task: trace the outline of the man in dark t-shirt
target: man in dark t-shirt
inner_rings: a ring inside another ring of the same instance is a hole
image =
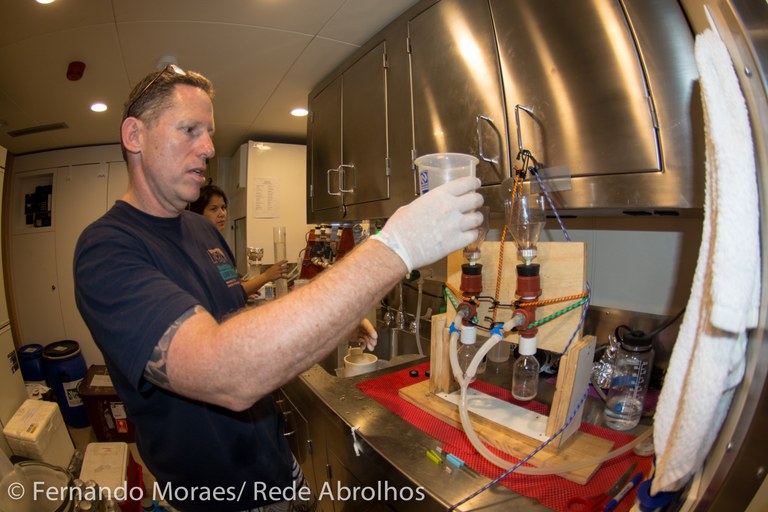
[[[75,301],[104,357],[115,386],[136,429],[137,446],[163,497],[181,511],[237,512],[272,504],[298,509],[308,500],[282,500],[302,478],[283,436],[282,419],[270,393],[319,361],[355,330],[363,317],[408,271],[433,262],[474,241],[482,216],[476,210],[482,203],[476,178],[463,178],[439,187],[397,211],[379,234],[361,244],[308,285],[261,307],[242,310],[245,299],[229,248],[214,226],[204,217],[183,210],[198,196],[208,158],[214,157],[213,87],[204,76],[171,66],[140,81],[133,90],[123,113],[121,140],[129,174],[129,187],[120,201],[82,233],[74,253]]]

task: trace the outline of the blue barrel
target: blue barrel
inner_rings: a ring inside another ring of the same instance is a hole
[[[23,380],[27,384],[46,384],[46,378],[43,366],[43,345],[33,343],[25,345],[19,348],[18,353]]]
[[[48,384],[53,390],[65,421],[69,425],[73,427],[85,427],[90,425],[84,404],[79,394],[79,387],[87,372],[87,368],[78,343],[72,340],[62,340],[48,345],[44,348],[43,357],[46,377]]]

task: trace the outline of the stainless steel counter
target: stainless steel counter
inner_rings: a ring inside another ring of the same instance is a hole
[[[445,464],[438,466],[424,455],[426,450],[441,446],[441,442],[419,430],[356,388],[357,383],[426,361],[425,357],[356,377],[343,378],[333,377],[318,365],[300,375],[291,385],[304,385],[349,427],[359,427],[355,435],[364,442],[361,457],[381,457],[416,486],[423,488],[425,493],[443,508],[447,508],[491,482],[486,477],[464,470],[454,470],[449,474],[445,469]],[[501,485],[496,485],[460,507],[459,510],[503,510],[540,511],[551,510],[531,499],[514,493]],[[492,382],[496,378],[503,383],[507,377],[504,372],[495,375],[489,370],[485,379]]]

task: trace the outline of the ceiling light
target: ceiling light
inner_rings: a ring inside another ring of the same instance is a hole
[[[308,115],[308,110],[304,108],[296,108],[291,111],[291,115],[298,117],[303,117]]]
[[[36,3],[45,4],[49,4],[54,2],[56,0],[35,0],[38,2]]]
[[[95,112],[103,112],[107,110],[107,105],[103,103],[99,102],[96,102],[91,105],[90,109]]]

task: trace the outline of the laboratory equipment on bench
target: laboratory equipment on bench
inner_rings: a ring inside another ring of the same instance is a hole
[[[247,249],[247,257],[248,271],[242,280],[247,280],[255,278],[261,274],[261,261],[264,255],[264,249],[260,247],[249,247]]]
[[[470,155],[458,153],[437,153],[420,156],[414,162],[418,169],[419,183],[419,188],[422,195],[439,186],[456,179],[463,177],[476,175],[476,166],[479,161],[477,158]]]
[[[504,201],[506,226],[513,238],[524,263],[516,266],[517,276],[517,288],[515,293],[519,298],[519,307],[526,315],[528,326],[535,321],[536,309],[533,305],[541,295],[540,265],[532,262],[537,254],[537,245],[546,219],[543,196],[537,195],[523,195],[518,182],[514,181],[510,184],[506,182],[510,189]],[[539,363],[535,356],[537,349],[537,327],[531,327],[520,330],[519,355],[513,366],[512,393],[517,400],[533,400],[538,392]]]
[[[468,375],[468,369],[478,351],[476,344],[477,334],[477,327],[470,325],[463,327],[460,334],[460,345],[457,351],[457,355],[459,367],[464,375]],[[469,380],[470,383],[475,380],[475,375],[472,375]]]
[[[349,252],[364,237],[362,225],[349,225],[333,224],[331,225],[318,225],[307,234],[307,243],[305,247],[299,277],[303,279],[310,279],[330,266]]]
[[[586,276],[586,252],[585,243],[568,241],[537,243],[545,222],[544,206],[546,197],[532,192],[530,183],[524,183],[528,170],[539,182],[537,161],[521,148],[523,165],[508,182],[509,187],[504,196],[506,225],[499,242],[484,242],[482,251],[464,249],[448,256],[446,290],[447,314],[432,316],[431,380],[402,388],[399,396],[437,417],[445,418],[445,402],[458,409],[460,424],[472,446],[488,461],[505,470],[528,474],[558,474],[577,483],[585,484],[611,452],[612,442],[578,430],[595,349],[595,336],[581,336],[589,292]],[[468,386],[486,356],[498,343],[518,342],[521,361],[518,380],[530,385],[519,397],[523,399],[534,398],[539,375],[535,354],[540,349],[562,354],[557,385],[548,417],[508,401],[497,399]],[[468,327],[477,329],[478,352],[464,371],[459,363],[458,348],[460,338]],[[515,464],[491,451],[486,444],[522,461]],[[504,251],[506,235],[514,237],[517,251]],[[545,446],[548,454],[540,460],[537,454]],[[491,335],[484,341],[480,335],[481,329]],[[525,463],[534,466],[545,464],[548,468],[526,467]],[[492,297],[482,290],[495,290]],[[539,190],[546,192],[541,182]]]
[[[646,334],[642,331],[630,329],[626,326],[622,325],[616,328],[615,336],[620,342],[618,353],[604,412],[605,418],[605,425],[614,430],[630,430],[638,425],[642,415],[644,398],[647,392],[654,355],[651,336]]]
[[[287,258],[287,251],[286,247],[287,241],[287,236],[286,229],[283,225],[282,227],[273,227],[274,259],[275,263],[286,260]],[[287,294],[288,288],[288,280],[282,276],[274,280],[275,297],[281,297]]]

